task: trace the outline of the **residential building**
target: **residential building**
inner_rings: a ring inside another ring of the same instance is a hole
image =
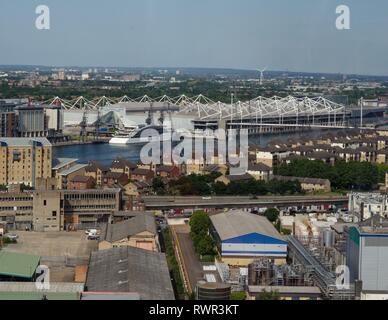
[[[128,175],[124,173],[114,172],[108,172],[102,176],[102,184],[103,186],[112,187],[119,185],[123,186],[129,183]]]
[[[273,170],[268,166],[262,163],[258,163],[254,164],[249,163],[247,173],[252,176],[257,180],[267,181],[270,180],[271,177],[273,173]]]
[[[78,159],[66,158],[58,158],[53,160],[53,176],[56,180],[56,189],[67,189],[70,181],[77,176],[82,176],[86,174],[86,170],[87,164],[81,164],[77,163]]]
[[[15,109],[17,106],[17,104],[13,102],[9,102],[0,100],[0,137],[14,137],[16,134],[16,116]]]
[[[179,177],[180,175],[180,171],[178,167],[177,166],[167,165],[161,165],[156,168],[156,175],[163,178],[175,179]]]
[[[127,175],[130,180],[132,171],[137,168],[137,165],[132,163],[127,160],[123,158],[117,158],[117,159],[113,161],[110,167],[110,171],[116,173],[122,173]]]
[[[106,168],[108,167],[102,165],[95,161],[90,161],[88,165],[85,169],[85,175],[93,177],[96,182],[97,186],[101,186],[103,181],[103,177],[108,171],[109,173],[109,168]]]
[[[254,180],[254,177],[251,175],[247,173],[246,174],[240,175],[223,175],[219,177],[214,181],[219,182],[221,182],[225,184],[226,185],[230,184],[232,182],[248,182]]]
[[[92,189],[95,185],[95,179],[89,176],[77,175],[70,179],[68,183],[68,188],[66,189],[73,190],[83,190]]]
[[[143,181],[143,182],[152,180],[155,176],[155,172],[154,171],[149,169],[138,168],[134,170],[133,170],[131,178],[132,181]]]
[[[50,178],[52,173],[52,144],[45,138],[0,138],[0,185],[23,184],[34,187],[37,178]]]
[[[308,192],[315,192],[319,191],[326,192],[330,192],[331,190],[331,184],[330,180],[326,179],[311,178],[295,177],[283,176],[279,176],[275,175],[277,176],[272,176],[272,179],[285,182],[290,181],[299,181],[301,185],[302,190]]]

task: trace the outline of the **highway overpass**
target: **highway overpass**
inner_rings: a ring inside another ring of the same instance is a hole
[[[248,196],[215,196],[211,197],[177,196],[144,196],[143,198],[146,210],[182,209],[189,209],[212,208],[216,209],[231,208],[244,208],[279,207],[293,206],[304,207],[314,205],[330,205],[343,206],[347,204],[348,200],[347,196],[262,196],[253,198]]]

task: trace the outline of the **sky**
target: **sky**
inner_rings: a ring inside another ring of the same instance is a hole
[[[141,67],[195,67],[253,69],[267,67],[272,70],[381,75],[388,75],[388,0],[186,0],[0,0],[0,65],[15,64],[58,66]],[[38,30],[35,26],[36,15],[35,8],[42,4],[50,7],[50,30]],[[342,4],[350,6],[350,30],[337,30],[335,23],[337,18],[336,7]]]

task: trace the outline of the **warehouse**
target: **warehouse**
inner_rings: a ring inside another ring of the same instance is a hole
[[[210,231],[217,244],[218,250],[224,263],[237,266],[246,266],[255,259],[262,257],[273,259],[275,263],[283,263],[287,255],[287,242],[279,233],[269,221],[264,217],[237,210],[233,210],[227,212],[211,216],[210,218],[212,223]]]
[[[92,252],[91,255],[87,274],[86,287],[87,292],[110,294],[125,293],[137,294],[141,300],[174,300],[175,298],[165,254],[132,247],[120,247]]]
[[[346,259],[351,283],[358,280],[362,283],[362,291],[384,294],[388,291],[388,219],[385,219],[378,215],[374,215],[373,217],[368,219],[356,226],[345,227],[344,231],[346,234],[347,243],[346,250]]]

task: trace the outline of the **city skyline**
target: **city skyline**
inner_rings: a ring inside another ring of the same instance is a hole
[[[36,17],[35,9],[40,3],[36,1],[16,5],[12,1],[6,0],[0,4],[0,42],[8,49],[0,52],[1,65],[40,65],[51,66],[169,68],[217,68],[251,70],[268,66],[269,70],[296,72],[335,73],[370,75],[388,75],[388,67],[385,62],[388,45],[384,32],[387,28],[388,22],[384,15],[388,6],[384,1],[376,0],[376,11],[371,12],[366,4],[350,0],[343,3],[349,6],[351,11],[351,30],[337,30],[335,24],[337,16],[335,10],[339,3],[331,0],[317,5],[304,0],[299,0],[291,4],[284,1],[246,1],[243,5],[228,1],[214,1],[210,3],[194,2],[170,0],[159,3],[152,0],[127,2],[118,0],[115,6],[104,3],[93,4],[93,12],[90,11],[91,1],[86,0],[81,4],[71,0],[64,3],[51,0],[44,1],[50,9],[51,30],[37,30],[34,25]],[[12,28],[12,33],[6,31]]]

